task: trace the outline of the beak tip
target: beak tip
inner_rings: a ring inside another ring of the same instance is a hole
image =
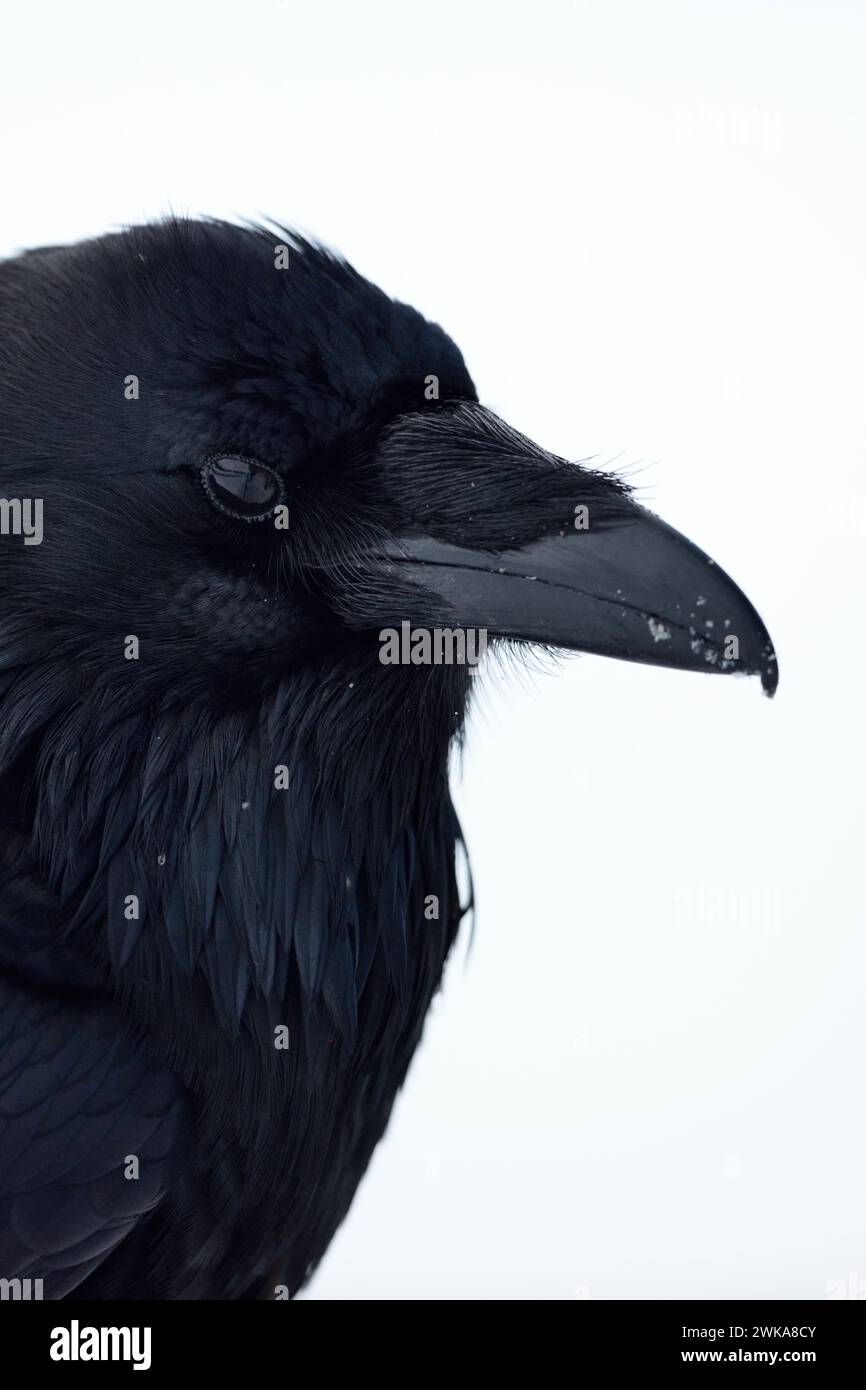
[[[779,675],[778,663],[774,652],[771,648],[765,656],[765,664],[761,667],[760,675],[763,692],[767,698],[773,699],[778,685]]]

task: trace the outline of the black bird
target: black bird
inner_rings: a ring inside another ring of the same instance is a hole
[[[75,245],[31,251],[0,266],[0,1278],[42,1278],[44,1297],[283,1298],[302,1287],[338,1227],[387,1122],[464,911],[454,873],[461,832],[448,794],[447,751],[461,730],[473,682],[468,662],[383,663],[384,630],[484,629],[491,636],[703,671],[757,673],[771,695],[778,675],[769,636],[750,602],[706,555],[635,502],[622,480],[554,458],[481,406],[459,350],[441,329],[380,291],[336,256],[279,228],[175,219]]]

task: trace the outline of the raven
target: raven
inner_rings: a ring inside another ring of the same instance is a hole
[[[713,673],[753,672],[772,695],[778,668],[766,630],[749,601],[709,557],[638,504],[622,479],[553,457],[481,406],[459,349],[440,328],[376,288],[338,256],[280,227],[173,218],[70,246],[30,251],[0,264],[0,713],[0,1277],[42,1279],[45,1298],[251,1299],[293,1296],[306,1282],[346,1213],[400,1089],[463,915],[454,862],[463,842],[447,786],[448,747],[461,733],[473,685],[470,662],[429,657],[383,660],[385,629],[482,631],[495,642],[534,643]]]

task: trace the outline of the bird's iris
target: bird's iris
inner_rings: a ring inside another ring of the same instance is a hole
[[[201,469],[201,480],[210,502],[221,511],[239,520],[256,521],[265,519],[272,514],[283,499],[284,491],[282,480],[275,471],[251,458],[232,454],[215,454],[206,459]]]

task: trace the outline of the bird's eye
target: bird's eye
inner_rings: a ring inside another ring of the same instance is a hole
[[[200,473],[202,483],[209,499],[219,510],[237,519],[249,522],[263,520],[270,516],[284,498],[283,482],[276,472],[253,459],[234,454],[215,454],[205,460]]]

